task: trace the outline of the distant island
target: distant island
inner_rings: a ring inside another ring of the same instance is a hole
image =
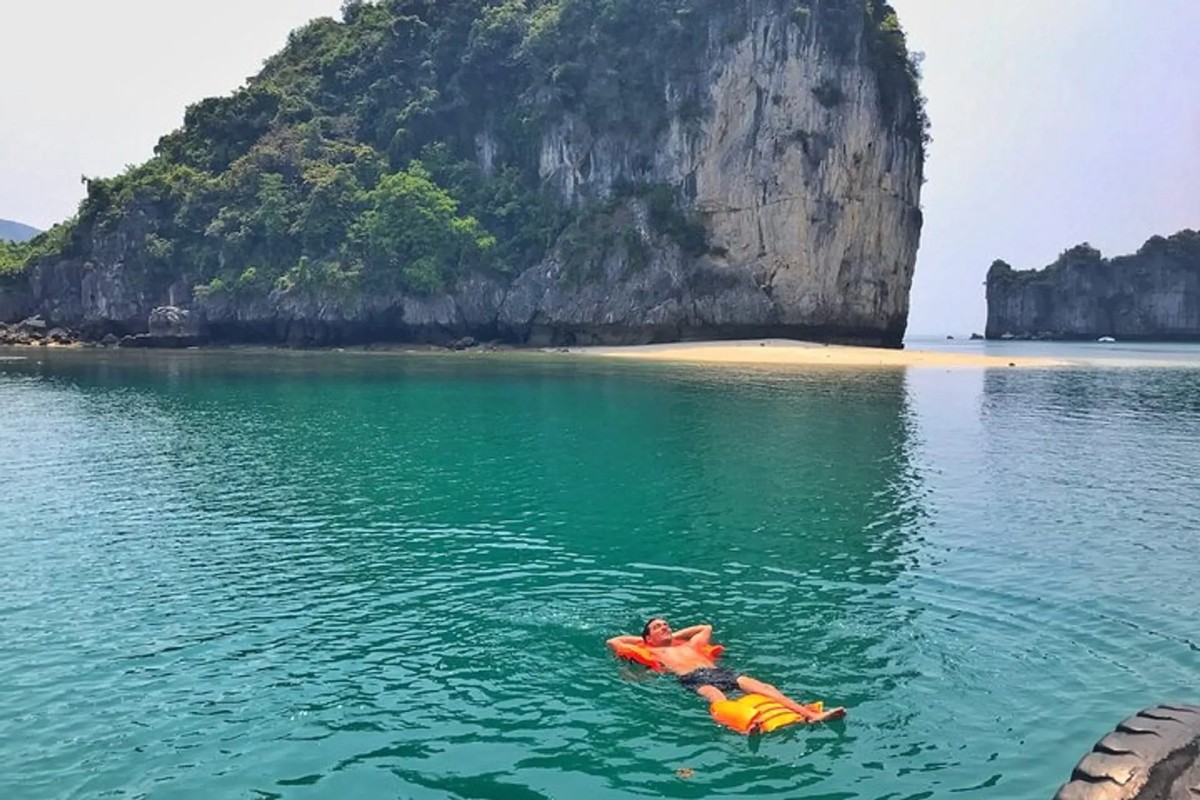
[[[883,0],[794,0],[784,3],[733,3],[725,0],[578,0],[375,3],[346,0],[340,19],[320,18],[292,33],[285,48],[231,96],[204,99],[187,109],[182,127],[161,137],[152,159],[115,177],[90,177],[78,214],[20,249],[0,248],[0,309],[9,321],[34,316],[94,338],[147,332],[151,311],[168,307],[155,319],[191,319],[212,341],[333,345],[395,341],[451,342],[466,337],[532,345],[627,344],[685,339],[778,336],[899,347],[903,339],[922,218],[920,199],[928,127],[914,59],[893,9]]]
[[[41,232],[39,229],[17,222],[5,219],[0,219],[0,240],[18,243],[23,243],[32,239]]]
[[[1134,254],[1105,259],[1099,251],[1085,243],[1069,249],[1044,269],[1019,271],[997,259],[987,273],[987,338],[1090,340],[1108,336],[1121,340],[1200,341],[1200,232],[1188,229],[1169,237],[1153,236]]]

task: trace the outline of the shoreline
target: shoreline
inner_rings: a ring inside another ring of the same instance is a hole
[[[261,344],[206,344],[181,347],[127,347],[75,341],[59,342],[44,339],[27,343],[1,343],[0,350],[27,351],[61,350],[113,352],[233,352],[342,353],[434,356],[439,355],[502,355],[551,356],[702,365],[894,368],[917,367],[954,368],[1001,368],[1062,367],[1075,365],[1070,361],[1038,357],[1013,357],[950,353],[915,349],[897,349],[828,344],[785,339],[723,340],[640,345],[548,347],[494,343],[481,343],[465,348],[422,343],[383,343],[337,347],[296,348]]]
[[[769,366],[806,366],[892,368],[922,367],[935,368],[1046,368],[1076,366],[1075,362],[1044,357],[998,356],[913,349],[895,349],[840,345],[780,339],[683,342],[677,343],[612,347],[571,347],[559,351],[586,356],[633,360],[714,365]]]
[[[40,338],[24,342],[0,341],[0,355],[9,356],[3,359],[24,358],[39,352],[188,353],[275,354],[282,358],[307,354],[333,353],[351,355],[438,357],[488,357],[640,362],[710,367],[846,369],[1049,369],[1146,367],[1161,368],[1200,368],[1200,357],[1170,358],[1121,357],[1118,353],[1103,356],[1087,354],[1049,355],[986,354],[921,348],[921,342],[914,343],[909,350],[833,344],[787,339],[712,340],[641,345],[598,346],[554,346],[513,344],[497,341],[473,342],[469,346],[411,342],[384,342],[339,346],[303,347],[258,343],[197,343],[180,341],[156,346],[127,346],[75,340]]]

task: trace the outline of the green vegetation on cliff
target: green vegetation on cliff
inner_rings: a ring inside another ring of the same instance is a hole
[[[55,226],[48,231],[42,232],[27,241],[15,242],[0,239],[0,284],[9,283],[19,278],[27,267],[36,260],[43,257],[57,256],[67,250],[70,238],[74,233],[76,226],[75,219]]]
[[[886,2],[869,2],[868,7],[867,41],[872,65],[879,81],[880,96],[885,116],[899,121],[902,134],[912,140],[919,142],[923,151],[931,143],[930,126],[925,97],[920,92],[921,65],[924,54],[909,52],[907,40],[896,13]],[[902,113],[901,108],[907,101],[915,104],[914,114]]]
[[[42,256],[87,257],[119,240],[123,267],[158,288],[183,280],[205,293],[331,288],[431,293],[446,289],[469,270],[512,275],[538,262],[565,233],[585,240],[596,210],[564,207],[544,190],[538,172],[541,135],[547,123],[573,112],[599,133],[616,132],[635,138],[655,135],[674,117],[686,123],[702,118],[706,99],[708,50],[744,37],[750,16],[748,4],[711,0],[346,0],[342,21],[321,18],[292,33],[287,46],[232,96],[206,99],[188,108],[182,128],[161,138],[154,158],[115,177],[90,179],[77,217],[29,244],[0,248],[0,275],[13,276]],[[862,28],[885,110],[903,121],[901,133],[921,144],[927,126],[916,89],[916,70],[891,7],[881,0],[756,0],[799,24],[819,26],[831,60],[851,58]],[[703,226],[684,210],[678,187],[647,185],[624,189],[649,198],[652,224],[692,255],[705,250]]]
[[[1157,257],[1182,263],[1200,264],[1200,232],[1193,230],[1184,230],[1167,237],[1156,235],[1147,240],[1135,254],[1106,259],[1098,249],[1085,242],[1063,251],[1052,263],[1041,269],[1016,270],[1002,260],[994,261],[987,274],[987,283],[1001,287],[1029,285],[1040,282],[1048,284],[1056,280],[1056,276],[1064,270],[1080,268],[1087,269],[1118,268],[1144,263]]]
[[[1105,263],[1102,253],[1086,242],[1064,250],[1053,263],[1040,270],[1015,270],[1004,260],[995,260],[987,272],[987,282],[999,285],[1019,285],[1050,280],[1057,271],[1075,266],[1099,265]]]

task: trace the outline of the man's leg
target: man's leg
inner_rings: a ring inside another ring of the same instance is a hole
[[[726,695],[714,686],[705,684],[696,688],[696,693],[708,700],[710,704],[727,700]]]
[[[817,713],[797,703],[786,696],[773,686],[747,676],[743,675],[738,678],[737,684],[744,692],[762,695],[773,699],[804,718],[810,722],[815,722],[844,717],[846,713],[844,708],[840,707]]]

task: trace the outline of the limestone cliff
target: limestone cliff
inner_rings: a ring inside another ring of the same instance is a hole
[[[987,274],[988,314],[986,336],[992,339],[1004,337],[1063,339],[1093,339],[1108,335],[1120,339],[1163,340],[1200,340],[1200,233],[1187,229],[1168,238],[1154,236],[1133,255],[1104,259],[1098,251],[1085,244],[1066,251],[1056,262],[1040,270],[1016,271],[1002,261],[995,262]]]
[[[863,51],[842,62],[830,57],[813,28],[795,24],[788,16],[763,10],[740,40],[726,45],[719,31],[710,50],[710,115],[694,128],[676,118],[649,147],[612,136],[595,137],[581,121],[570,116],[553,126],[542,141],[542,173],[568,201],[587,194],[602,196],[634,173],[639,159],[652,164],[649,179],[687,187],[692,205],[703,216],[711,252],[689,264],[663,243],[655,243],[655,261],[644,274],[622,279],[625,265],[618,256],[592,297],[580,305],[578,293],[557,291],[559,264],[547,263],[517,280],[512,324],[526,313],[542,314],[551,325],[657,327],[665,338],[767,332],[898,345],[906,323],[909,291],[921,224],[919,201],[922,171],[921,145],[900,135],[880,104],[878,82]],[[649,235],[636,207],[632,216],[640,236]]]
[[[220,268],[235,276],[249,266],[223,254],[217,267],[193,268],[179,262],[183,251],[156,223],[161,200],[130,202],[118,218],[76,231],[74,250],[33,265],[26,286],[7,289],[10,307],[22,290],[29,295],[20,313],[39,313],[55,323],[87,326],[95,333],[144,331],[151,308],[168,304],[194,309],[215,339],[325,344],[394,339],[441,341],[463,335],[542,344],[649,342],[684,338],[774,335],[895,346],[902,341],[921,222],[920,201],[924,152],[923,112],[892,10],[877,0],[747,0],[704,21],[694,64],[665,71],[653,118],[619,125],[595,107],[548,103],[537,118],[534,153],[537,180],[576,221],[558,230],[539,258],[506,271],[470,268],[436,291],[305,286],[283,279],[260,291],[194,291]],[[489,176],[519,149],[487,112],[468,133],[476,169]],[[308,236],[302,219],[291,226],[291,236]]]

